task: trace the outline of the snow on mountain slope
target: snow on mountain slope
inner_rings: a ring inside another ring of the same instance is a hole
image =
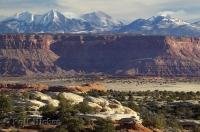
[[[142,34],[159,35],[176,35],[181,36],[181,35],[185,36],[192,35],[200,35],[200,31],[198,27],[191,24],[182,20],[168,16],[165,16],[162,15],[158,16],[154,16],[148,19],[138,19],[134,21],[126,26],[125,26],[119,31],[124,32],[132,32]]]
[[[92,26],[98,30],[99,28],[99,30],[103,30],[107,29],[108,30],[112,30],[114,28],[122,26],[123,24],[122,22],[115,20],[110,16],[105,13],[100,11],[97,11],[95,12],[84,14],[81,16],[84,20],[88,21]]]
[[[66,12],[63,14],[56,10],[52,10],[42,15],[35,15],[28,12],[24,12],[18,13],[13,16],[6,19],[0,22],[0,33],[49,33],[47,32],[54,33],[95,33],[110,32],[131,33],[149,35],[159,35],[192,36],[200,36],[200,21],[195,22],[191,23],[175,18],[171,17],[168,15],[163,15],[163,14],[146,19],[138,19],[129,24],[124,24],[123,22],[115,20],[110,16],[103,12],[99,11],[89,13],[81,15],[78,15],[70,12]]]
[[[192,25],[199,27],[200,27],[200,19],[196,19],[196,21],[192,22]]]
[[[88,31],[92,30],[92,28],[89,23],[76,15],[72,13],[66,13],[65,12],[66,16],[56,10],[52,10],[42,15],[34,15],[28,12],[17,13],[15,16],[11,17],[8,18],[1,22],[0,23],[0,32],[5,33],[23,33],[42,32],[61,32],[59,33],[68,32],[73,32]]]
[[[34,15],[32,13],[25,11],[24,12],[18,13],[17,13],[13,16],[9,17],[6,19],[4,20],[6,21],[13,20],[24,21],[28,23],[32,22],[34,19]]]
[[[18,13],[13,16],[7,18],[1,22],[0,23],[0,32],[3,33],[22,33],[27,32],[31,30],[32,30],[32,23],[34,20],[34,15],[32,13],[26,12],[20,12],[22,13]]]
[[[59,12],[55,10],[52,10],[48,12],[41,17],[40,24],[45,26],[53,22],[57,23],[61,23],[65,22],[65,16]]]
[[[64,32],[65,20],[66,19],[64,15],[59,12],[55,10],[52,10],[48,12],[38,18],[37,23],[36,27],[35,25],[35,30],[38,32],[54,32],[52,31],[59,32]]]

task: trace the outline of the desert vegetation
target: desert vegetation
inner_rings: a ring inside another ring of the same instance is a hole
[[[132,91],[126,92],[108,90],[107,92],[97,91],[92,91],[87,94],[89,94],[93,96],[106,96],[109,98],[113,98],[119,101],[124,105],[140,113],[140,115],[143,121],[143,125],[146,127],[153,129],[157,128],[161,130],[170,131],[181,131],[186,129],[198,132],[200,125],[200,110],[200,101],[199,103],[200,96],[200,92],[183,92],[161,91],[144,91],[130,92]]]
[[[177,131],[190,130],[196,132],[198,132],[200,127],[200,101],[199,103],[200,96],[200,92],[182,92],[160,91],[139,91],[131,92],[133,91],[126,92],[110,90],[106,91],[99,91],[94,89],[87,92],[79,93],[68,93],[43,91],[43,93],[35,91],[25,91],[21,92],[11,91],[1,91],[0,98],[0,120],[1,124],[0,128],[3,130],[10,128],[17,130],[26,129],[30,129],[48,131],[61,131],[80,132],[78,131],[105,132],[134,130],[155,131]],[[125,116],[127,114],[121,114],[121,120],[117,120],[113,121],[111,118],[102,118],[94,115],[104,112],[108,101],[110,102],[109,107],[113,109],[119,106],[129,108],[138,113],[141,119],[141,122],[137,122],[135,118],[129,119]],[[33,125],[36,118],[42,121],[48,121],[47,125],[41,124]],[[81,99],[91,101],[103,101],[100,105],[90,102],[84,101],[80,101]],[[76,101],[70,100],[72,96]],[[27,124],[26,120],[29,119]],[[100,108],[100,106],[105,108]]]

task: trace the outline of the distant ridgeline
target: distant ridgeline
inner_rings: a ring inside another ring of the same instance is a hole
[[[104,35],[92,34],[94,35],[84,34],[40,34],[6,34],[4,35],[0,35],[0,75],[3,76],[41,75],[74,75],[97,74],[120,76],[126,75],[131,76],[139,75],[152,76],[200,76],[200,39],[198,38],[175,37],[155,36],[141,36],[113,34],[114,35]]]
[[[68,12],[62,13],[56,10],[52,10],[48,12],[43,14],[35,14],[25,11],[26,12],[17,13],[13,16],[8,17],[1,21],[0,22],[0,33],[128,33],[148,35],[161,35],[166,36],[164,35],[177,36],[195,36],[200,37],[200,21],[192,22],[190,23],[186,21],[166,15],[159,15],[153,16],[147,19],[137,19],[129,23],[117,20],[113,18],[107,14],[101,11],[92,12],[85,14],[80,14],[80,15]]]

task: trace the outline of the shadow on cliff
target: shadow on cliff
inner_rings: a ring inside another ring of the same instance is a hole
[[[80,35],[74,36],[65,36],[59,37],[61,38],[51,45],[50,48],[53,52],[59,56],[59,57],[55,63],[63,69],[67,71],[71,70],[80,71],[88,73],[92,73],[93,72],[98,73],[113,74],[122,73],[134,68],[134,72],[139,73],[144,73],[148,72],[147,65],[155,65],[154,59],[159,56],[161,56],[166,53],[167,45],[165,44],[164,37],[140,36],[141,37],[135,36],[98,36],[92,35],[78,36]]]

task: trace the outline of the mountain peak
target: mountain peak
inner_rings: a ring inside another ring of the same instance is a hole
[[[32,22],[34,19],[34,15],[31,13],[27,11],[22,11],[24,12],[16,13],[13,17],[7,18],[9,19],[13,19],[13,18],[18,20],[27,22],[28,23]]]
[[[64,15],[62,14],[58,11],[55,9],[53,9],[51,10],[45,14],[52,16],[50,17],[57,18],[58,16],[59,15]]]
[[[50,12],[58,12],[58,10],[56,9],[51,9]]]
[[[16,13],[15,16],[24,15],[29,15],[33,14],[27,11],[21,11],[23,12]]]
[[[51,10],[45,14],[43,16],[41,20],[42,23],[46,25],[52,22],[66,21],[65,20],[65,16],[61,13],[56,10],[57,9],[53,9]]]
[[[152,35],[167,35],[184,36],[189,36],[193,35],[196,36],[200,34],[200,31],[198,27],[184,21],[180,19],[172,17],[173,16],[167,15],[161,15],[154,16],[147,19],[138,19],[134,21],[126,26],[125,26],[119,31],[124,32],[131,32],[139,34]]]
[[[106,18],[111,19],[113,18],[104,12],[100,11],[93,11],[95,12],[88,13],[83,15],[84,16],[91,17],[102,18]]]
[[[158,21],[159,20],[160,21],[164,19],[166,20],[173,19],[171,16],[167,15],[155,15],[157,16],[153,16],[147,19],[149,21],[153,21],[157,20]]]
[[[172,16],[164,14],[159,15],[155,16],[154,16],[146,20],[153,24],[160,24],[164,25],[162,24],[167,25],[165,24],[170,25],[186,25],[190,24],[180,19],[172,17]]]
[[[61,14],[58,10],[54,9],[51,10],[47,13],[55,15],[60,14]]]
[[[83,16],[82,14],[82,18],[90,23],[95,27],[101,27],[102,29],[105,28],[110,28],[115,27],[121,25],[122,25],[122,23],[113,19],[112,17],[105,13],[101,11],[95,11],[93,12],[84,14]]]

